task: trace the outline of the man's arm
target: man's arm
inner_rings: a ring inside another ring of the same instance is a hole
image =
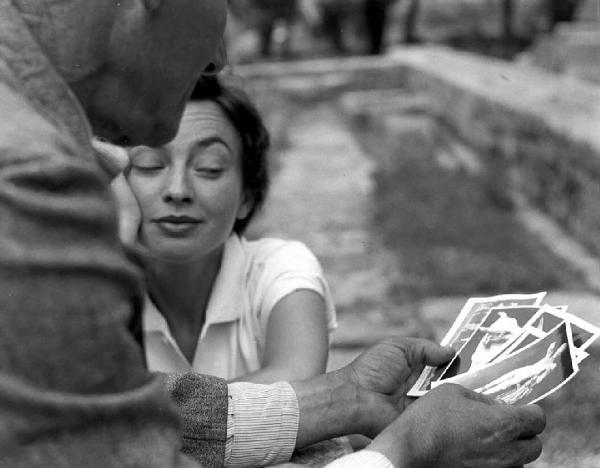
[[[444,348],[425,340],[391,338],[371,348],[346,367],[314,378],[291,383],[298,397],[301,417],[297,443],[299,448],[323,439],[349,434],[362,434],[372,438],[378,434],[398,416],[412,400],[406,397],[406,393],[415,380],[425,364],[435,366],[448,362],[455,352],[449,348]]]
[[[320,437],[331,437],[348,433],[360,433],[372,437],[382,431],[367,448],[385,456],[396,468],[473,467],[485,466],[496,467],[520,466],[537,458],[541,451],[541,443],[537,436],[545,427],[545,419],[542,410],[534,405],[519,407],[499,404],[492,399],[456,385],[442,385],[416,401],[406,397],[406,392],[413,384],[424,365],[441,365],[452,357],[452,350],[424,340],[400,339],[389,339],[376,345],[348,366],[338,371],[320,377],[321,381],[314,386],[314,380],[295,383],[300,407],[300,423],[297,446],[313,442]],[[371,455],[362,453],[355,462],[351,456],[338,466],[346,468],[365,466],[362,457]]]
[[[446,384],[434,389],[414,403],[366,448],[384,454],[393,464],[395,468],[454,468],[487,466],[492,467],[507,467],[522,466],[538,458],[542,449],[541,441],[537,436],[545,428],[545,419],[541,408],[535,405],[517,406],[503,405],[483,395],[453,384]]]
[[[116,233],[116,220],[107,183],[93,160],[92,150],[78,145],[68,136],[61,133],[4,85],[0,84],[4,119],[0,128],[0,213],[2,220],[0,239],[0,444],[0,465],[14,467],[121,467],[125,464],[151,467],[194,466],[191,460],[179,453],[179,421],[161,382],[145,371],[141,352],[126,327],[132,312],[133,297],[140,292],[140,278],[136,269],[126,260]]]
[[[299,409],[299,422],[294,411],[278,409],[277,399],[291,401],[282,383],[277,398],[273,399],[273,387],[256,385],[246,388],[240,382],[238,391],[261,389],[263,401],[235,415],[242,428],[242,441],[238,440],[236,450],[243,455],[236,458],[234,466],[259,465],[272,453],[278,453],[274,458],[267,458],[270,463],[285,461],[279,455],[290,456],[294,442],[289,427],[296,420],[299,427],[295,444],[298,448],[314,442],[349,433],[360,433],[373,437],[381,431],[365,452],[348,457],[332,466],[347,468],[365,467],[365,459],[382,467],[389,467],[389,460],[398,468],[485,466],[498,467],[519,465],[538,457],[541,445],[536,436],[544,427],[543,412],[536,406],[518,407],[500,405],[488,398],[455,385],[443,385],[415,402],[406,397],[406,390],[411,387],[424,365],[438,365],[448,361],[453,351],[423,340],[390,339],[375,346],[345,368],[314,378],[292,383],[296,393]],[[253,434],[259,434],[259,444],[253,444]],[[281,439],[276,435],[281,433],[288,434]]]
[[[182,420],[181,436],[182,442],[182,452],[192,457],[204,466],[222,466],[224,462],[227,432],[228,412],[228,388],[225,380],[209,376],[191,373],[185,374],[174,374],[164,375],[165,383],[170,396],[175,403]]]
[[[365,450],[346,456],[330,464],[325,468],[361,468],[367,466],[371,468],[460,468],[488,466],[493,467],[509,467],[522,466],[535,460],[541,452],[541,442],[535,436],[543,429],[544,419],[540,408],[536,406],[511,407],[499,405],[495,402],[458,386],[447,385],[443,391],[433,391],[409,409],[379,435]]]

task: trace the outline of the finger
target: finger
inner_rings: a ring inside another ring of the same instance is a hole
[[[126,180],[123,174],[119,174],[113,181],[111,186],[117,200],[117,204],[119,225],[119,236],[122,242],[129,245],[135,244],[137,241],[139,228],[141,221],[141,213],[137,201]]]
[[[510,440],[529,439],[541,433],[545,427],[546,422],[544,413],[539,406],[535,405],[514,406],[512,405],[498,405],[497,403],[493,409],[498,419],[498,427],[500,431],[504,432],[506,437]]]
[[[545,429],[546,423],[546,418],[542,409],[537,405],[526,405],[518,407],[511,407],[517,411],[517,416],[521,430],[518,435],[518,438],[523,439],[527,439],[535,436],[541,433]]]
[[[541,454],[543,446],[541,441],[537,436],[532,438],[515,441],[510,452],[511,463],[510,466],[522,466],[530,463],[537,459]]]
[[[92,141],[92,145],[95,151],[97,161],[104,172],[112,179],[129,165],[129,158],[126,150],[122,148],[99,140],[94,138]]]
[[[453,358],[455,354],[455,350],[450,347],[446,347],[442,346],[430,341],[422,340],[421,342],[423,357],[424,355],[424,363],[431,366],[438,366],[444,364],[448,362]]]

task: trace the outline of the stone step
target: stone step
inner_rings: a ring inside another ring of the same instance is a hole
[[[404,87],[395,89],[356,91],[344,92],[339,99],[339,105],[344,112],[351,117],[365,114],[382,113],[404,113],[423,112],[430,108],[431,105],[426,95],[407,91]]]
[[[572,36],[576,36],[578,35],[583,36],[587,35],[591,37],[598,36],[600,33],[600,25],[596,22],[584,21],[586,22],[566,22],[557,24],[552,35],[560,39],[566,39]]]
[[[578,22],[590,21],[595,22],[600,22],[600,0],[584,0],[578,9],[576,16]]]
[[[567,44],[565,56],[565,72],[570,75],[597,83],[600,83],[600,42],[587,42],[571,43]]]
[[[541,38],[531,52],[534,57],[534,63],[542,67],[594,82],[600,82],[600,23],[566,23],[559,26],[553,35]]]

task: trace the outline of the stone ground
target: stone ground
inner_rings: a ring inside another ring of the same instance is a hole
[[[372,200],[371,195],[373,189],[371,175],[376,163],[371,155],[365,154],[334,105],[323,103],[313,105],[295,114],[290,121],[285,149],[277,155],[277,165],[267,204],[252,231],[261,235],[298,239],[306,243],[320,259],[337,305],[339,326],[333,336],[329,369],[337,368],[347,363],[366,347],[386,335],[418,336],[440,340],[465,301],[466,297],[436,297],[411,305],[395,303],[389,291],[402,275],[394,258],[371,227]],[[546,298],[549,304],[568,304],[570,311],[594,323],[600,323],[600,300],[596,294],[577,291],[551,291]],[[563,238],[559,230],[539,221],[540,242],[562,246],[571,257],[577,256],[570,239]],[[594,260],[585,257],[587,268],[597,268],[597,262],[590,267]]]
[[[420,320],[411,308],[396,306],[387,292],[399,275],[391,256],[370,228],[371,198],[372,184],[370,176],[374,163],[362,150],[333,106],[326,104],[312,107],[294,117],[288,136],[287,147],[278,158],[279,168],[273,181],[268,203],[255,229],[266,235],[294,238],[304,241],[320,259],[337,305],[339,326],[333,337],[329,368],[336,368],[348,362],[365,347],[385,334],[422,335],[432,336],[428,326]]]
[[[370,177],[376,163],[371,155],[365,154],[334,104],[316,104],[294,113],[286,123],[288,128],[284,149],[277,152],[276,169],[267,206],[251,230],[255,234],[294,238],[304,241],[320,258],[338,309],[339,329],[334,333],[328,369],[335,369],[348,363],[366,347],[386,335],[419,336],[440,340],[465,301],[466,297],[436,297],[413,305],[397,304],[389,293],[390,287],[402,277],[396,262],[371,227],[373,181]],[[574,396],[582,385],[572,385],[557,398],[551,397],[546,407],[549,426],[544,435],[545,447],[543,456],[530,467],[538,468],[570,467],[597,468],[600,464],[599,448],[584,433],[597,438],[595,416],[595,390],[590,387],[580,401]],[[600,299],[595,293],[574,291],[550,291],[546,301],[553,305],[568,304],[570,311],[596,324],[600,324]],[[536,217],[530,230],[548,245],[553,244],[572,257],[579,256],[570,239],[564,239],[559,229],[551,229]],[[586,372],[582,372],[583,387],[589,387],[600,381],[596,375],[600,360],[600,348],[597,343],[590,351],[594,357],[588,360]],[[598,265],[589,265],[593,258],[574,259],[583,261],[585,268],[595,271]],[[580,405],[587,414],[573,418],[571,412],[577,410]],[[599,284],[590,284],[588,290],[600,291]],[[591,282],[598,276],[590,273]]]

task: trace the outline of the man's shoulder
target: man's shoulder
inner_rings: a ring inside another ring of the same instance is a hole
[[[0,80],[0,116],[0,151],[28,152],[37,151],[43,151],[47,152],[53,147],[62,147],[65,143],[66,139],[56,127],[22,95],[16,90]]]

